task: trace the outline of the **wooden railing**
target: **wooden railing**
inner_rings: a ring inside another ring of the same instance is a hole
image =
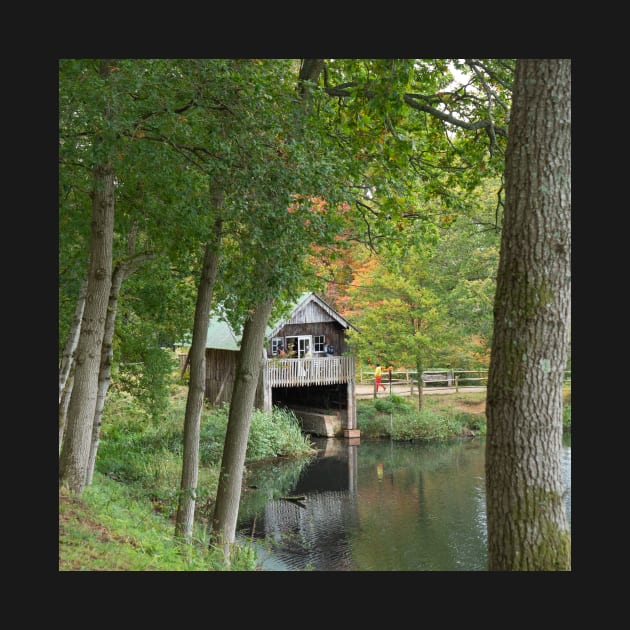
[[[331,357],[321,357],[297,359],[283,358],[269,358],[264,367],[268,384],[275,387],[288,387],[308,385],[322,385],[340,383],[346,383],[355,378],[355,364],[353,356],[335,356]]]

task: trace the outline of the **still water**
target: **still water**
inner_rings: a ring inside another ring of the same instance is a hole
[[[238,530],[238,539],[252,541],[258,549],[260,571],[485,571],[487,564],[485,498],[484,439],[477,439],[428,444],[381,441],[361,441],[357,446],[344,439],[313,439],[318,449],[317,457],[303,462],[282,462],[250,469],[241,502]],[[565,483],[567,516],[571,522],[571,443],[568,434],[563,443],[563,475]]]

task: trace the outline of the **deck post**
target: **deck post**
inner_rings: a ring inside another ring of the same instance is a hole
[[[356,391],[355,382],[356,384],[354,363],[350,363],[348,367],[349,373],[347,383],[347,426],[344,430],[344,437],[352,439],[352,438],[360,438],[360,431],[357,427],[356,414]]]
[[[261,384],[263,403],[263,411],[270,412],[272,411],[272,390],[269,375],[269,362],[265,355],[261,372],[262,374],[262,380]]]

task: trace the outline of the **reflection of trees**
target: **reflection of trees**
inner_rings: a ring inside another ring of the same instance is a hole
[[[328,491],[321,493],[313,493],[308,496],[306,508],[302,508],[286,501],[273,501],[268,504],[265,510],[263,523],[265,536],[278,544],[274,552],[278,557],[289,556],[291,563],[298,569],[310,564],[314,569],[325,570],[332,566],[338,566],[340,560],[348,555],[348,545],[346,541],[348,526],[344,519],[347,512],[348,493],[344,491]]]
[[[264,510],[268,502],[289,492],[296,484],[303,470],[310,462],[312,458],[307,457],[294,460],[282,460],[270,466],[268,463],[250,466],[245,481],[239,509],[239,523],[245,522]],[[250,484],[255,485],[256,489],[248,488]]]
[[[485,523],[474,517],[483,507],[478,498],[484,487],[483,442],[458,441],[449,443],[418,445],[396,444],[389,452],[384,448],[362,451],[360,459],[361,465],[358,476],[360,533],[352,539],[352,555],[355,570],[372,570],[377,567],[383,570],[456,570],[460,566],[485,568]],[[380,458],[383,468],[383,481],[378,481],[377,466]]]
[[[448,441],[430,442],[416,442],[412,443],[383,441],[367,442],[362,442],[360,446],[360,467],[369,467],[385,460],[389,465],[390,471],[411,466],[426,472],[446,466],[451,467],[454,461],[460,454],[464,455],[469,452],[478,452],[484,448],[484,442],[480,439],[457,439]]]

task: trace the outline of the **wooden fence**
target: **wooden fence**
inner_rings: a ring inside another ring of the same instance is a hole
[[[467,387],[487,387],[488,370],[461,370],[426,370],[422,374],[423,387],[440,388],[454,388],[458,391]],[[389,370],[384,370],[382,376],[382,384],[387,385],[391,382],[392,386],[397,385],[409,385],[413,395],[413,388],[418,386],[417,370],[391,370],[391,380]],[[359,368],[357,375],[357,384],[374,384],[374,370],[370,369]],[[571,370],[566,370],[564,376],[564,384],[571,384]]]

